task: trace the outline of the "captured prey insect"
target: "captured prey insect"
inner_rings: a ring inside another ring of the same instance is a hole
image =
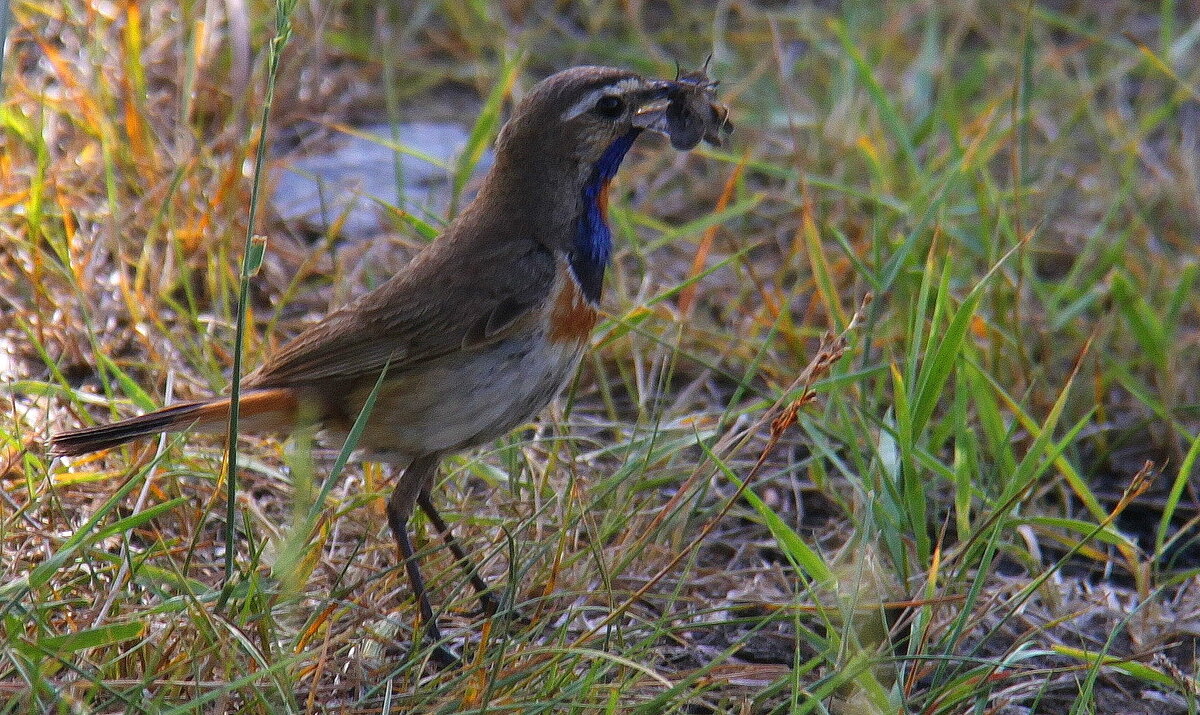
[[[715,101],[715,89],[718,82],[708,77],[705,67],[677,77],[668,91],[667,95],[669,102],[665,112],[666,130],[673,147],[679,150],[691,149],[704,140],[714,146],[720,146],[724,136],[732,132],[733,128],[728,119],[728,109]]]

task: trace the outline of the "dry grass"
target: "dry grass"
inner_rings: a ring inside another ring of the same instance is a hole
[[[1176,3],[849,3],[796,7],[615,3],[596,7],[428,3],[393,11],[360,3],[296,8],[265,136],[281,154],[364,118],[459,120],[482,110],[504,67],[517,68],[516,93],[547,71],[587,61],[668,75],[709,55],[738,128],[732,148],[682,155],[647,140],[621,170],[611,215],[620,247],[605,296],[608,318],[571,394],[526,430],[448,464],[438,499],[512,609],[492,620],[471,615],[470,589],[433,538],[420,540],[448,636],[463,645],[464,667],[437,672],[395,646],[408,641],[415,614],[382,517],[390,477],[378,465],[353,463],[331,487],[310,533],[299,528],[334,455],[267,440],[242,440],[234,524],[227,519],[221,441],[194,436],[51,464],[42,445],[52,431],[227,390],[274,9],[262,4],[154,2],[15,4],[0,107],[0,370],[9,406],[0,436],[0,700],[3,712],[485,712],[1196,713],[1198,706],[1197,436],[1200,212],[1198,15]],[[262,200],[253,232],[268,236],[267,257],[250,290],[245,363],[409,260],[438,223],[399,215],[391,232],[353,244],[281,223]],[[231,588],[222,592],[228,547],[237,565]]]

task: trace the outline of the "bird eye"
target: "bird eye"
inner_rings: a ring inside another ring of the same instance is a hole
[[[624,101],[619,97],[614,95],[604,95],[596,102],[595,111],[601,116],[610,119],[615,119],[621,116],[624,112],[626,105]]]

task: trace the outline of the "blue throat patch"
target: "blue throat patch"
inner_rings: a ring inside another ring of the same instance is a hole
[[[574,244],[570,260],[570,267],[586,298],[594,304],[600,301],[604,272],[611,255],[612,245],[611,231],[607,223],[604,211],[600,204],[609,181],[614,177],[623,159],[642,130],[636,127],[614,141],[596,163],[582,192],[584,212],[578,219]]]

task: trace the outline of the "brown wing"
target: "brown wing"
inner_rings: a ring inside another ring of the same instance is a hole
[[[446,236],[438,240],[392,279],[356,302],[333,313],[286,344],[261,367],[243,380],[246,387],[297,386],[316,383],[337,384],[378,375],[386,363],[390,374],[411,370],[439,357],[498,340],[532,319],[531,311],[547,298],[554,279],[555,265],[553,254],[535,241],[504,239],[488,243],[455,241]]]

